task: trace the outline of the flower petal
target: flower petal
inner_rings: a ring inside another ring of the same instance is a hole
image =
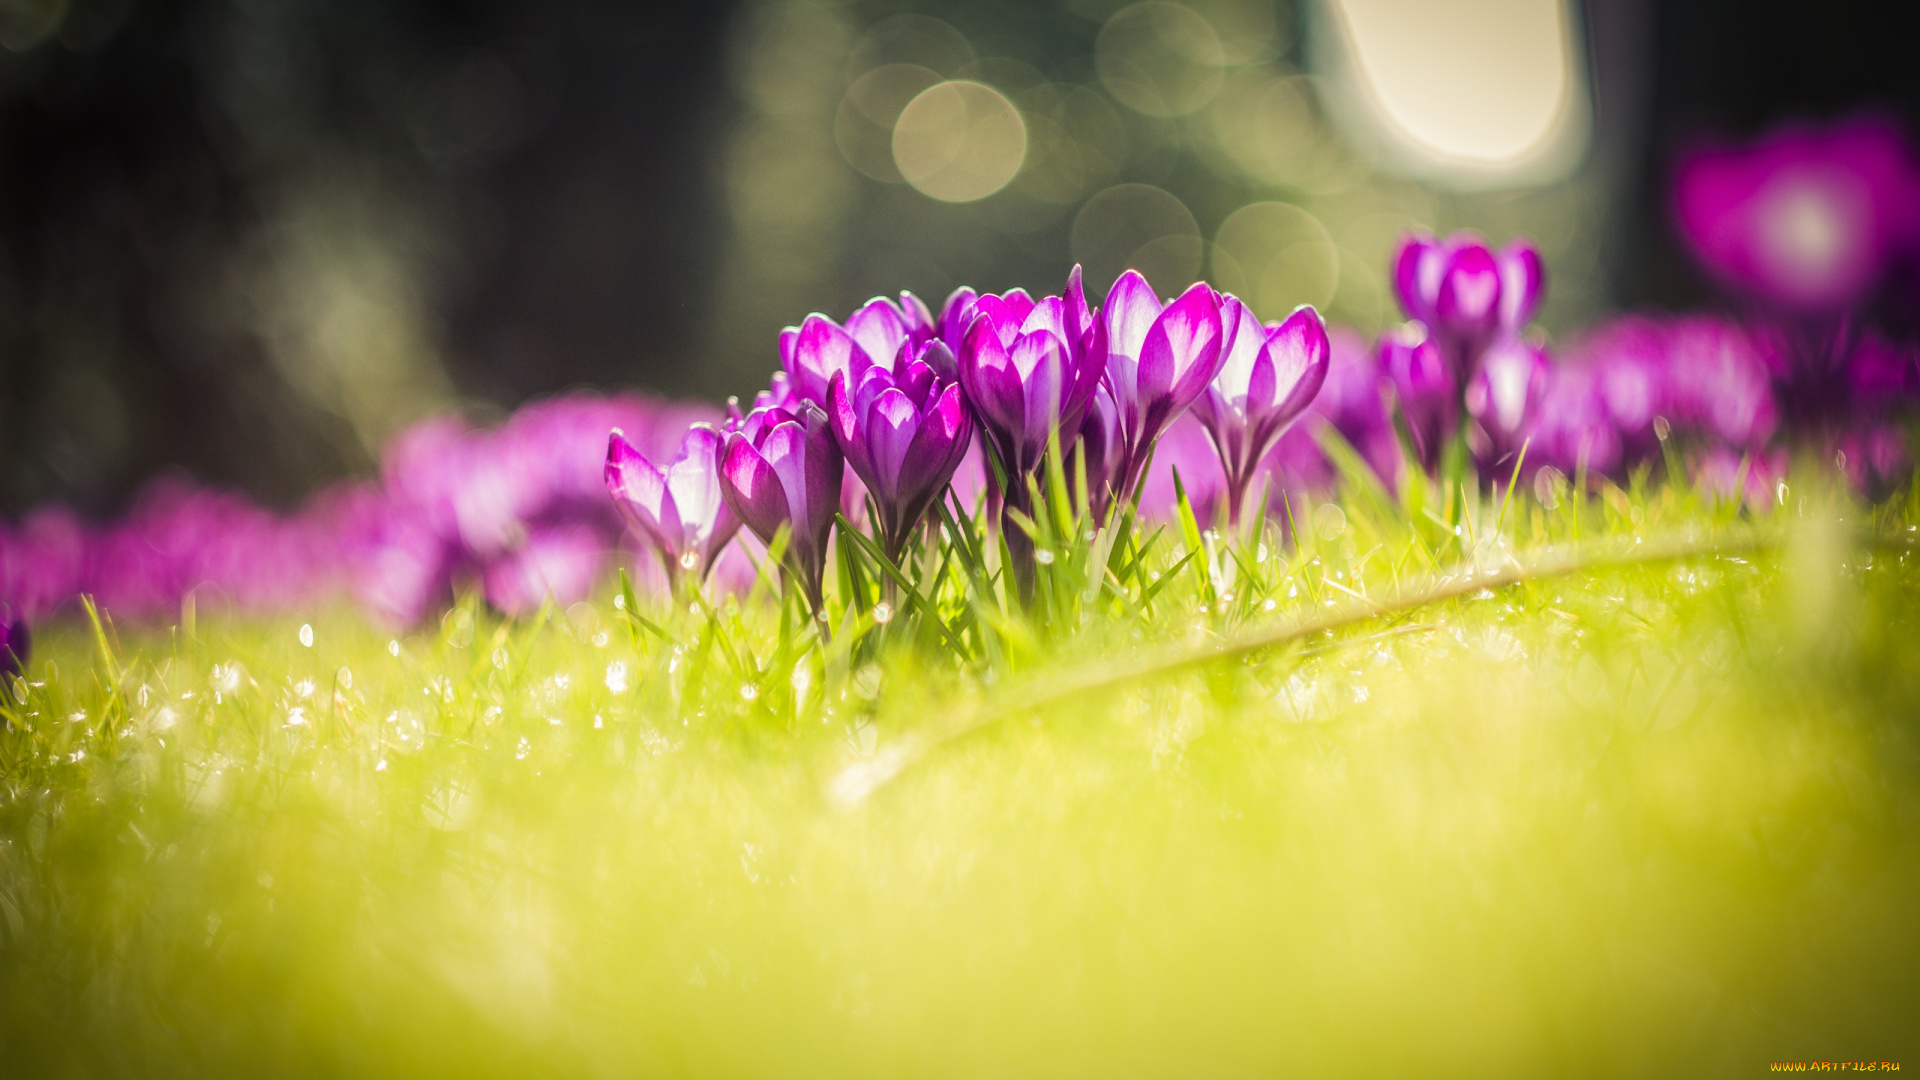
[[[899,493],[900,471],[909,447],[920,428],[920,416],[910,399],[897,388],[889,388],[878,396],[865,416],[864,440],[871,453],[872,476],[862,474],[862,478],[882,501],[892,501]]]
[[[973,318],[972,309],[977,300],[977,293],[970,287],[960,286],[944,302],[938,321],[940,338],[951,352],[957,355],[960,351],[965,334]]]
[[[1023,383],[1025,428],[1023,440],[1032,451],[1043,451],[1052,425],[1059,421],[1066,378],[1066,346],[1060,339],[1045,330],[1021,335],[1011,353],[1013,366],[1020,374]]]
[[[1270,333],[1262,350],[1271,384],[1258,399],[1264,411],[1275,415],[1276,422],[1283,424],[1294,418],[1314,400],[1324,383],[1330,366],[1331,346],[1324,322],[1314,308],[1302,305]],[[1250,402],[1257,399],[1250,394]]]
[[[1430,324],[1435,321],[1439,294],[1446,267],[1446,249],[1431,235],[1417,234],[1409,237],[1403,242],[1395,262],[1394,275],[1395,291],[1407,316]]]
[[[908,334],[916,342],[923,343],[936,337],[937,327],[933,317],[926,304],[910,291],[901,291],[899,309]]]
[[[873,360],[845,330],[825,317],[816,313],[808,316],[801,327],[793,349],[792,362],[787,367],[795,391],[805,400],[824,404],[829,381],[835,372],[845,371],[854,384],[872,366]]]
[[[1218,295],[1204,283],[1196,283],[1158,316],[1142,349],[1140,391],[1144,404],[1151,388],[1157,390],[1159,383],[1149,383],[1149,376],[1158,381],[1164,368],[1168,382],[1163,392],[1171,400],[1169,419],[1185,409],[1217,375],[1222,357],[1221,348],[1223,335]]]
[[[859,475],[870,483],[874,468],[862,419],[871,400],[890,388],[890,381],[883,370],[871,369],[863,380],[857,396],[847,392],[844,373],[836,373],[829,387],[828,415],[833,433],[848,460]]]
[[[1084,295],[1081,264],[1076,263],[1069,275],[1062,296],[1064,305],[1065,337],[1071,349],[1082,349],[1094,318]]]
[[[980,316],[969,330],[959,360],[960,382],[968,401],[985,426],[999,433],[1011,434],[1023,430],[1025,423],[1023,383],[1012,360],[989,319]]]
[[[1255,362],[1266,342],[1268,332],[1244,303],[1229,294],[1221,296],[1220,315],[1224,339],[1221,367],[1212,384],[1227,401],[1246,401],[1246,408],[1254,408],[1267,403],[1270,399],[1250,393],[1250,382]]]
[[[790,515],[788,498],[779,477],[757,449],[740,432],[728,435],[721,467],[721,487],[723,498],[739,519],[764,543],[770,543]]]
[[[724,502],[720,494],[718,470],[722,438],[709,424],[697,423],[691,426],[683,439],[680,452],[664,471],[665,480],[680,522],[681,542],[686,548],[698,548],[712,531],[716,515],[724,510]]]
[[[921,347],[916,357],[916,361],[927,366],[941,381],[950,382],[957,381],[958,369],[955,354],[942,340],[932,340]]]
[[[1497,257],[1501,281],[1499,323],[1506,329],[1517,330],[1525,326],[1537,309],[1545,290],[1545,273],[1543,261],[1532,245],[1523,240],[1514,240]]]
[[[898,309],[888,297],[874,297],[848,318],[845,328],[847,332],[872,361],[890,367],[902,345],[908,340],[907,326]]]
[[[964,455],[971,436],[971,425],[957,386],[949,386],[921,418],[911,443],[905,450],[896,481],[896,490],[900,497],[921,504],[906,507],[907,514],[914,515],[925,509],[927,499],[950,480]]]
[[[1101,315],[1107,331],[1107,346],[1110,352],[1123,354],[1134,359],[1139,357],[1147,335],[1161,311],[1162,305],[1144,278],[1137,271],[1127,270],[1116,280],[1109,293]]]
[[[817,558],[824,550],[838,505],[845,472],[843,455],[831,432],[826,416],[820,408],[810,404],[805,407],[805,429],[804,467],[806,486],[804,513],[811,532]]]
[[[1441,285],[1435,313],[1439,326],[1451,332],[1477,337],[1490,333],[1498,320],[1502,292],[1501,271],[1491,252],[1478,242],[1467,242],[1458,247],[1451,258]]]
[[[617,428],[610,436],[604,473],[607,486],[620,515],[641,538],[671,558],[678,554],[681,521],[663,474],[625,439]]]

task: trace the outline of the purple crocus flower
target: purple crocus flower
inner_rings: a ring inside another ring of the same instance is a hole
[[[1204,283],[1195,283],[1179,298],[1163,307],[1141,274],[1129,269],[1112,285],[1098,325],[1104,332],[1106,383],[1117,410],[1124,462],[1118,494],[1122,500],[1130,499],[1157,437],[1212,384],[1225,359],[1225,332],[1222,325],[1220,296]]]
[[[1539,420],[1539,404],[1548,382],[1549,364],[1542,350],[1516,337],[1505,337],[1486,350],[1464,396],[1465,407],[1476,423],[1470,440],[1483,465],[1499,473],[1524,444],[1529,425]]]
[[[518,548],[489,562],[481,572],[486,599],[495,608],[514,617],[530,614],[550,598],[558,605],[565,606],[588,597],[605,563],[608,545],[603,533],[589,525],[577,522],[533,529]]]
[[[24,619],[0,620],[0,676],[18,676],[23,673],[31,655],[31,636],[29,628]]]
[[[1459,406],[1455,379],[1438,343],[1425,334],[1423,326],[1412,322],[1382,336],[1379,343],[1380,365],[1392,389],[1400,411],[1408,425],[1423,467],[1431,473],[1440,460],[1441,452],[1456,428]]]
[[[1872,291],[1891,264],[1920,240],[1920,174],[1897,124],[1865,117],[1827,128],[1787,127],[1747,147],[1704,146],[1691,152],[1675,171],[1674,210],[1680,232],[1701,262],[1721,280],[1759,299],[1807,313],[1833,312],[1857,305]]]
[[[1101,377],[1100,360],[1093,346],[1098,330],[1081,288],[1080,267],[1073,268],[1063,295],[1036,302],[1021,290],[974,298],[957,359],[959,381],[985,438],[1010,486],[1007,497],[1017,508],[1026,506],[1025,478],[1034,474],[1042,463],[1049,439],[1057,431],[1063,451],[1072,445]]]
[[[905,359],[916,358],[936,334],[936,325],[926,306],[910,292],[903,292],[899,304],[885,297],[875,297],[852,314],[843,326],[818,313],[809,315],[799,327],[787,327],[780,336],[781,364],[792,380],[794,391],[805,399],[825,407],[830,382],[835,374],[845,373],[850,385],[857,386],[861,377],[874,365],[891,371]]]
[[[893,372],[877,367],[870,369],[850,392],[846,373],[836,372],[829,387],[829,415],[834,435],[846,458],[872,495],[879,513],[877,528],[888,558],[896,561],[914,527],[946,487],[970,447],[974,424],[956,383],[942,381],[931,366],[912,359]],[[945,349],[935,341],[928,349]]]
[[[1404,242],[1395,263],[1394,285],[1407,316],[1423,323],[1439,346],[1458,385],[1464,386],[1476,369],[1481,354],[1502,334],[1517,334],[1536,311],[1545,290],[1544,263],[1529,243],[1517,239],[1496,254],[1472,233],[1458,232],[1444,240],[1417,234]]]
[[[1218,374],[1192,407],[1213,442],[1224,470],[1230,524],[1238,525],[1246,491],[1259,462],[1285,430],[1315,398],[1326,378],[1331,348],[1324,323],[1313,307],[1301,307],[1269,331],[1240,300],[1229,295],[1222,298],[1220,312],[1228,342]]]
[[[689,427],[677,456],[663,469],[654,465],[628,442],[619,428],[610,433],[603,477],[616,507],[628,527],[658,554],[671,586],[677,587],[682,573],[689,573],[693,582],[703,581],[719,553],[738,530],[740,522],[722,498],[719,471],[723,437],[706,423]]]
[[[757,410],[746,418],[741,430],[728,433],[721,465],[721,494],[734,513],[761,541],[770,545],[783,526],[790,529],[785,554],[788,569],[817,617],[823,617],[823,576],[827,545],[842,485],[844,458],[825,412],[811,401],[802,403],[793,411],[778,409]]]

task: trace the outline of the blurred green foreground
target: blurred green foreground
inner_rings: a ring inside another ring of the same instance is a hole
[[[631,633],[606,601],[505,627],[460,607],[438,628],[393,643],[344,612],[281,625],[201,617],[167,633],[51,626],[0,742],[0,1073],[20,1077],[110,1075],[1233,1077],[1291,1075],[1754,1075],[1775,1059],[1902,1060],[1920,1069],[1920,575],[1898,525],[1869,545],[1842,528],[1789,531],[1783,547],[1527,582],[1230,664],[1104,688],[941,744],[851,808],[828,798],[832,777],[990,692],[920,650],[826,675],[826,706],[780,722],[718,663]]]

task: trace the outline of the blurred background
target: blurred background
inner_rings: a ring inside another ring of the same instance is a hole
[[[1920,109],[1908,12],[1872,2],[1557,0],[984,0],[924,3],[763,0],[638,5],[607,0],[0,0],[0,514],[59,499],[95,516],[120,510],[142,482],[170,466],[286,507],[327,479],[371,473],[385,439],[419,417],[452,410],[482,422],[534,397],[584,385],[714,399],[764,386],[779,329],[816,309],[840,317],[870,295],[909,288],[936,305],[956,284],[1055,291],[1076,260],[1099,291],[1130,264],[1168,293],[1203,275],[1272,318],[1303,302],[1369,332],[1394,315],[1384,276],[1394,243],[1414,227],[1534,238],[1553,273],[1544,326],[1562,336],[1611,309],[1702,305],[1712,294],[1673,236],[1666,205],[1674,151],[1702,138],[1747,138],[1787,118],[1825,119],[1877,107],[1913,131]]]

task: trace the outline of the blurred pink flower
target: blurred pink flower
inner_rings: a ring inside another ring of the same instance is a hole
[[[1684,157],[1675,174],[1673,205],[1680,233],[1702,263],[1723,281],[1760,299],[1808,312],[1840,310],[1858,304],[1874,289],[1892,261],[1920,240],[1920,177],[1903,134],[1893,122],[1865,117],[1826,127],[1789,126],[1747,146],[1703,146]]]

